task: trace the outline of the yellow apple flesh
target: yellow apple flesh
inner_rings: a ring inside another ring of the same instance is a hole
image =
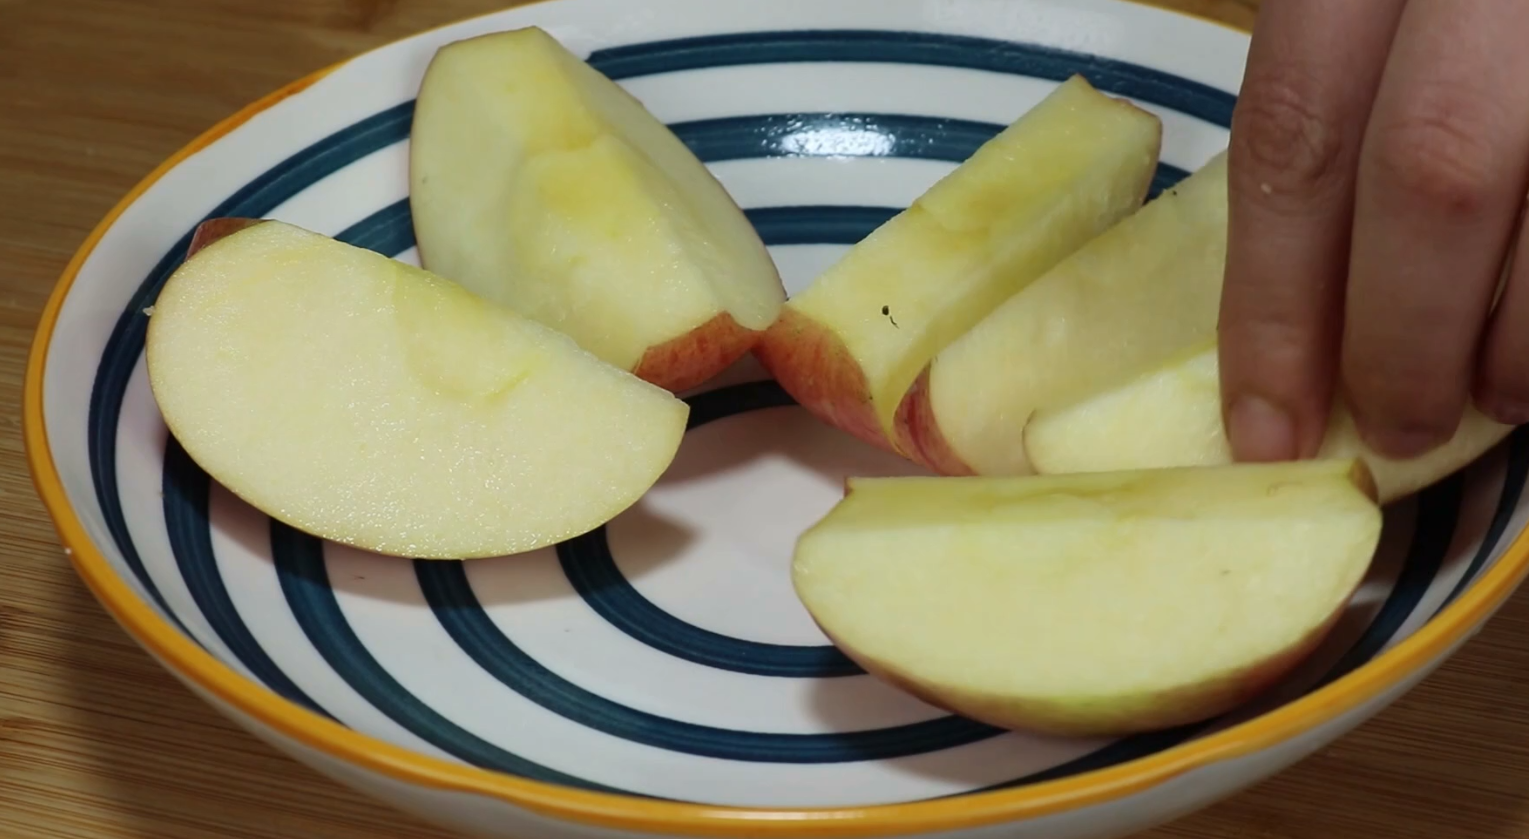
[[[893,452],[893,420],[900,401],[932,357],[998,305],[1091,238],[1140,206],[1157,163],[1162,128],[1157,118],[1127,102],[1106,96],[1075,76],[983,146],[974,155],[852,249],[787,304],[754,353],[788,393],[822,421]]]
[[[850,479],[845,499],[798,540],[793,565],[794,586],[805,607],[835,644],[872,673],[934,705],[999,727],[1077,736],[1116,736],[1198,722],[1229,710],[1267,689],[1307,656],[1325,636],[1367,572],[1383,522],[1363,462],[1341,460],[1053,476]]]
[[[427,69],[415,107],[411,137],[411,207],[422,264],[431,271],[565,333],[603,360],[675,392],[702,384],[747,353],[776,318],[786,296],[772,258],[740,208],[692,152],[633,96],[570,52],[540,28],[532,27],[453,42],[439,50]]]
[[[196,251],[167,281],[151,312],[146,349],[150,386],[172,435],[207,473],[258,510],[310,534],[378,553],[435,559],[470,558],[525,552],[592,530],[630,506],[660,477],[677,451],[689,411],[684,402],[579,348],[570,338],[417,268],[282,222],[209,221],[194,239]]]
[[[904,399],[897,418],[898,449],[939,475],[1024,475],[1033,471],[1025,456],[1022,433],[1026,419],[1037,410],[1068,404],[1102,388],[1118,385],[1182,349],[1215,335],[1226,250],[1228,207],[1225,153],[1217,155],[1189,177],[1091,241],[1009,299],[936,356]]]
[[[1116,388],[1100,392],[1065,407],[1037,413],[1025,427],[1024,442],[1030,460],[1041,473],[1056,474],[1224,464],[1233,461],[1221,410],[1218,355],[1214,340],[1188,351]],[[1453,437],[1445,444],[1417,458],[1395,459],[1380,456],[1364,443],[1341,399],[1336,401],[1318,458],[1362,458],[1373,475],[1382,504],[1408,496],[1461,469],[1501,441],[1512,430],[1469,406]]]

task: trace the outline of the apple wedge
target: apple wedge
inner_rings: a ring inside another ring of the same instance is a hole
[[[1189,346],[1215,335],[1226,253],[1228,199],[1226,158],[1223,151],[1175,187],[1084,245],[1026,288],[1015,294],[935,357],[903,400],[896,419],[897,449],[940,475],[1024,475],[1032,471],[1023,451],[1022,428],[1035,410],[1068,404],[1102,388],[1118,385]]]
[[[466,39],[441,47],[427,68],[415,105],[410,146],[411,208],[422,265],[435,273],[565,333],[603,360],[675,392],[700,385],[745,355],[777,316],[786,295],[771,257],[741,209],[692,152],[636,99],[535,26]]]
[[[1070,405],[1037,413],[1025,427],[1024,442],[1029,459],[1040,473],[1055,474],[1229,464],[1233,458],[1224,430],[1220,399],[1218,354],[1214,340],[1190,350],[1116,388],[1097,393]],[[1362,458],[1376,482],[1378,500],[1384,504],[1412,494],[1461,469],[1501,441],[1513,430],[1469,406],[1452,439],[1420,457],[1399,460],[1380,456],[1364,443],[1342,401],[1336,401],[1318,458]]]
[[[793,562],[793,581],[800,600],[831,640],[866,670],[936,706],[995,726],[1074,736],[1116,736],[1198,722],[1231,709],[1271,686],[1310,653],[1328,632],[1366,574],[1379,539],[1383,520],[1362,460],[1339,460],[1055,476],[850,479],[845,499],[798,540]]]
[[[220,217],[206,220],[195,228],[184,259],[188,260],[210,244],[249,227],[262,223],[262,219],[238,217]]]
[[[216,220],[197,232],[197,250],[168,280],[151,310],[146,351],[150,386],[171,433],[208,474],[257,509],[304,532],[378,553],[435,559],[484,557],[525,552],[592,530],[630,506],[660,477],[676,453],[689,412],[684,401],[598,359],[562,334],[410,265],[277,221]]]
[[[974,155],[848,252],[787,304],[754,353],[786,391],[820,420],[885,449],[896,452],[892,424],[901,399],[931,358],[1002,302],[1091,238],[1140,206],[1156,167],[1161,137],[1161,123],[1154,115],[1097,91],[1080,76],[1074,76],[976,151]]]

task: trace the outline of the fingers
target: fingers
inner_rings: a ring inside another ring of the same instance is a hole
[[[1336,377],[1356,173],[1366,121],[1396,24],[1407,0],[1281,0],[1261,4],[1242,89],[1233,122],[1229,153],[1229,242],[1219,330],[1221,385],[1228,436],[1238,460],[1282,460],[1315,454],[1326,426],[1328,404]]]
[[[1365,440],[1378,451],[1397,457],[1418,456],[1453,435],[1471,388],[1479,341],[1523,199],[1529,143],[1529,55],[1522,42],[1529,23],[1529,3],[1410,0],[1402,16],[1367,130],[1359,167],[1342,351],[1342,380],[1346,397]]]
[[[1517,240],[1518,252],[1513,259],[1502,294],[1488,322],[1478,361],[1478,375],[1475,385],[1475,403],[1482,412],[1502,423],[1513,425],[1529,423],[1529,251],[1524,251],[1524,242],[1529,233],[1529,220],[1521,220]]]

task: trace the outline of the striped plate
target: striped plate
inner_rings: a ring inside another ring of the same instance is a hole
[[[1162,116],[1166,135],[1155,191],[1173,183],[1225,146],[1247,38],[1205,22],[1108,0],[559,0],[463,22],[367,54],[260,102],[206,136],[147,179],[92,236],[62,281],[40,329],[28,383],[27,432],[38,483],[85,578],[128,630],[195,690],[255,732],[333,775],[434,820],[494,835],[623,835],[637,831],[759,835],[858,835],[1008,828],[1050,838],[1116,835],[1191,809],[1275,770],[1387,703],[1477,626],[1521,577],[1526,552],[1508,547],[1524,526],[1529,446],[1520,434],[1469,469],[1390,511],[1380,562],[1330,643],[1273,696],[1229,719],[1110,743],[1008,734],[937,710],[871,679],[823,639],[792,594],[786,569],[793,538],[835,501],[844,475],[899,474],[912,468],[811,420],[750,361],[690,396],[692,425],[673,468],[640,504],[598,531],[534,555],[461,564],[386,560],[320,541],[263,518],[211,481],[167,435],[144,378],[145,309],[182,257],[195,224],[208,216],[276,217],[409,262],[416,261],[405,179],[412,98],[434,48],[467,35],[536,22],[630,89],[709,165],[763,234],[791,293],[1073,72]],[[1171,776],[1236,757],[1192,791],[1172,790]]]

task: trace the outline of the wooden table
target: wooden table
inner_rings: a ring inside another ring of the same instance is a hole
[[[0,698],[0,836],[4,839],[347,839],[445,839],[444,834],[408,820],[327,781],[233,728],[148,659],[100,609],[67,566],[24,466],[18,404],[28,340],[45,298],[68,257],[106,210],[154,165],[218,119],[283,83],[359,51],[440,23],[504,5],[491,0],[0,0],[0,389]],[[1527,590],[1441,672],[1368,726],[1273,781],[1144,839],[1204,837],[1275,839],[1529,839],[1529,596]],[[1173,5],[1247,26],[1256,0],[1172,0]]]

